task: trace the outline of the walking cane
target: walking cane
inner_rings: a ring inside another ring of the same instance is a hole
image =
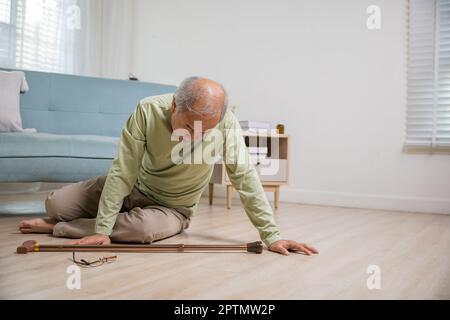
[[[252,252],[254,253],[261,254],[263,250],[263,246],[261,241],[258,241],[245,244],[233,245],[205,245],[183,244],[127,244],[119,245],[115,244],[103,245],[68,245],[64,244],[60,245],[56,244],[40,244],[33,240],[28,240],[18,247],[16,251],[19,254],[26,254],[29,252],[118,252],[141,253],[156,253],[175,252],[179,253],[184,252],[215,252],[238,251]]]

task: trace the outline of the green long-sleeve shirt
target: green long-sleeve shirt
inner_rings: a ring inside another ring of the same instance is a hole
[[[172,156],[173,148],[181,142],[172,140],[171,112],[170,108],[173,98],[173,93],[145,98],[140,101],[134,112],[127,121],[122,131],[117,154],[109,171],[100,200],[96,222],[96,233],[110,235],[118,213],[122,206],[124,198],[129,195],[134,185],[144,194],[157,203],[171,208],[184,207],[196,208],[202,193],[210,179],[213,169],[211,162],[198,164],[192,156],[192,163],[175,163]],[[261,238],[267,246],[280,239],[280,232],[274,220],[273,212],[265,194],[256,171],[250,161],[246,146],[242,136],[239,123],[232,112],[227,111],[224,117],[214,128],[223,135],[223,140],[215,139],[200,142],[203,150],[207,150],[211,143],[222,143],[218,150],[223,159],[235,159],[231,161],[224,161],[227,173],[233,185],[239,193],[241,201],[251,222],[258,230]],[[198,144],[190,150],[198,147]]]

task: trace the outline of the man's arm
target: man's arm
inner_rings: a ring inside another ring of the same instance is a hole
[[[255,168],[251,163],[239,123],[234,115],[230,113],[231,118],[230,122],[225,127],[226,130],[223,149],[223,159],[225,163],[227,173],[234,187],[239,193],[241,201],[249,218],[252,223],[258,230],[261,238],[270,250],[280,253],[284,255],[289,255],[289,251],[302,252],[308,255],[317,254],[318,252],[315,248],[306,244],[297,242],[293,240],[282,240],[280,236],[280,231],[275,221],[272,209],[268,201]]]
[[[226,170],[231,182],[240,195],[240,198],[248,217],[252,223],[257,229],[263,242],[269,247],[275,242],[280,240],[280,231],[275,222],[273,212],[265,194],[258,175],[255,168],[251,163],[239,123],[234,115],[230,113],[230,119],[225,126],[224,153],[223,160],[225,163]]]
[[[112,232],[117,216],[122,206],[125,197],[129,195],[136,181],[140,168],[143,155],[145,151],[147,119],[145,111],[139,103],[134,112],[128,119],[122,131],[118,147],[118,151],[107,176],[101,195],[97,214],[95,230],[96,235],[70,242],[74,244],[105,244],[109,243],[109,236]]]
[[[117,155],[113,162],[108,174],[101,196],[96,221],[95,233],[110,235],[118,214],[122,206],[124,198],[130,194],[137,179],[139,172],[143,155],[145,150],[146,138],[146,115],[142,106],[139,103],[135,111],[128,119],[125,126],[122,131]]]

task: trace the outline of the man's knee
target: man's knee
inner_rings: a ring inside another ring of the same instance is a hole
[[[149,213],[145,211],[140,208],[134,208],[129,212],[137,218],[134,222],[132,227],[134,230],[135,235],[139,242],[146,243],[151,243],[156,240],[159,240],[155,236],[159,227],[161,227],[160,223],[156,221],[155,217],[152,217]]]
[[[184,225],[180,219],[171,213],[165,214],[161,209],[154,205],[150,211],[148,208],[143,209],[139,208],[133,208],[130,212],[119,214],[111,239],[114,241],[129,242],[150,243],[170,237],[183,231]],[[156,212],[152,212],[152,210],[156,210]]]
[[[45,202],[45,206],[47,214],[50,217],[59,220],[63,220],[60,213],[62,212],[62,203],[63,203],[58,191],[57,190],[49,193],[46,198]]]
[[[91,179],[70,184],[49,193],[45,201],[45,206],[48,216],[63,221],[68,221],[79,218],[94,218],[97,212],[98,202],[107,176],[100,176]]]
[[[180,220],[176,215],[172,213],[158,214],[150,214],[140,213],[145,215],[142,225],[142,236],[153,241],[161,240],[173,236],[182,232],[185,228],[184,221]]]

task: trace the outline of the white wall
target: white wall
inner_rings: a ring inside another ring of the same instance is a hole
[[[75,70],[77,74],[109,78],[128,79],[131,66],[131,54],[133,47],[134,31],[133,33],[134,23],[133,17],[135,13],[134,0],[90,0],[80,1],[77,2],[81,9],[81,28],[78,34],[78,42],[76,43],[77,53],[77,63]]]
[[[177,84],[188,75],[200,75],[218,80],[228,88],[231,102],[238,106],[237,116],[241,119],[266,120],[283,123],[292,138],[290,186],[283,189],[280,199],[286,201],[432,212],[450,213],[450,155],[429,155],[405,154],[402,149],[404,139],[406,67],[406,5],[404,0],[302,0],[245,0],[192,0],[188,1],[166,0],[135,0],[133,45],[131,56],[132,71],[143,80]],[[366,28],[366,8],[373,3],[381,7],[382,21],[381,30],[371,31]]]

